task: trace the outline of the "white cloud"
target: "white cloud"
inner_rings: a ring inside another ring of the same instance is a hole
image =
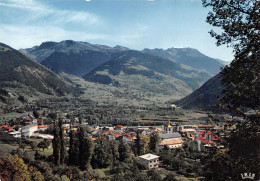
[[[99,22],[99,20],[98,16],[92,13],[87,12],[83,11],[62,10],[49,6],[48,6],[40,2],[33,0],[4,0],[0,1],[0,6],[10,7],[12,8],[16,8],[28,11],[33,13],[33,15],[31,19],[35,19],[35,17],[39,18],[48,16],[51,18],[51,22],[48,23],[69,23],[73,22],[78,23],[82,23],[82,22],[90,24],[95,24]]]
[[[90,2],[92,0],[85,0],[86,2]]]
[[[58,27],[51,26],[45,27],[31,26],[25,25],[27,26],[21,26],[18,28],[14,25],[0,24],[1,29],[0,30],[0,38],[1,42],[5,43],[17,49],[24,48],[32,47],[46,41],[60,41],[64,40],[71,39],[78,41],[87,40],[94,40],[101,39],[99,40],[105,39],[109,39],[109,38],[106,34],[91,33],[72,31],[68,31]]]
[[[45,1],[40,2],[33,0],[9,0],[11,1],[4,0],[0,0],[0,11],[5,7],[9,7],[17,10],[15,16],[9,16],[8,11],[5,12],[8,19],[0,22],[0,41],[9,45],[17,49],[32,47],[46,41],[60,41],[70,39],[77,41],[86,41],[104,43],[110,45],[121,45],[134,47],[139,44],[141,39],[148,36],[147,35],[150,31],[150,27],[141,23],[137,24],[133,24],[124,28],[119,29],[115,27],[110,27],[110,25],[100,19],[97,15],[87,12],[77,11],[61,10],[45,4],[41,3]],[[109,29],[106,31],[101,31],[104,29]]]

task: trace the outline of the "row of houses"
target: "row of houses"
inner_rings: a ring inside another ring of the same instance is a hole
[[[39,134],[39,132],[43,131],[49,128],[49,125],[43,125],[32,124],[24,126],[19,125],[15,125],[11,127],[7,125],[1,125],[0,128],[1,129],[6,132],[10,135],[11,135],[16,138],[26,137],[30,137],[35,136],[36,133],[38,133],[38,136],[44,134]]]

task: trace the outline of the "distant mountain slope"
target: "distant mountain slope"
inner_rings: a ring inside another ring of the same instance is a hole
[[[188,68],[164,58],[147,54],[137,51],[132,50],[128,50],[114,55],[114,57],[109,61],[100,66],[89,73],[83,76],[86,80],[99,83],[106,84],[110,84],[115,86],[130,87],[135,87],[136,89],[154,92],[165,93],[177,94],[182,96],[186,95],[200,86],[204,82],[210,78],[210,75],[204,71],[200,71]]]
[[[110,60],[110,55],[107,54],[102,52],[92,51],[83,51],[85,52],[71,53],[67,54],[63,52],[55,52],[41,62],[41,64],[50,69],[56,73],[66,72],[66,73],[74,75],[78,75],[80,76],[85,74],[89,72],[100,65]]]
[[[193,68],[200,70],[204,70],[208,72],[213,75],[216,75],[221,70],[219,69],[225,65],[218,59],[211,58],[203,54],[197,50],[196,49],[188,48],[170,48],[166,50],[160,49],[144,49],[143,52],[169,59],[173,61],[175,61],[181,64],[187,65]]]
[[[189,95],[177,101],[173,102],[175,104],[185,109],[195,109],[208,110],[212,110],[216,109],[214,107],[218,102],[216,96],[220,96],[222,92],[223,88],[223,87],[221,84],[221,79],[219,74],[210,79],[205,83],[198,89],[193,92]]]
[[[23,91],[22,87],[36,91],[46,94],[53,95],[62,95],[65,93],[70,93],[74,89],[72,85],[46,68],[36,62],[31,60],[22,54],[18,51],[0,42],[0,82],[1,88],[8,87],[17,88],[17,92],[18,91],[22,93]]]
[[[84,75],[105,62],[111,59],[111,54],[127,50],[125,47],[117,46],[113,48],[108,46],[102,45],[96,45],[85,42],[74,41],[70,40],[66,40],[61,42],[43,42],[40,46],[36,46],[32,48],[20,50],[27,56],[30,57],[39,62],[43,65],[47,67],[56,73],[64,72],[69,74],[78,75]]]

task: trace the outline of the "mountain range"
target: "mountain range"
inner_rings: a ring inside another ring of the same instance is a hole
[[[199,71],[195,69],[188,68],[178,63],[172,61],[168,59],[144,53],[140,51],[128,50],[123,52],[115,54],[111,60],[103,64],[95,69],[89,73],[83,76],[86,80],[99,83],[106,84],[110,84],[116,86],[132,88],[138,88],[144,91],[148,91],[156,93],[160,93],[177,94],[182,96],[186,95],[194,90],[200,86],[204,82],[210,78],[210,75],[205,71]]]
[[[45,42],[38,46],[26,49],[21,49],[19,52],[6,45],[1,44],[0,67],[1,72],[0,80],[0,84],[8,89],[11,87],[21,87],[24,89],[35,90],[44,94],[63,95],[70,92],[74,89],[74,85],[55,74],[65,73],[83,77],[87,81],[129,89],[139,90],[141,92],[149,92],[167,95],[176,95],[177,98],[185,97],[175,103],[185,108],[192,108],[197,107],[202,108],[208,108],[216,102],[215,96],[221,92],[220,79],[216,77],[210,78],[219,72],[221,66],[225,66],[221,60],[211,58],[192,48],[170,48],[166,50],[160,49],[144,49],[143,51],[131,50],[125,47],[119,46],[112,47],[69,40],[59,42]],[[3,88],[1,97],[8,96]]]
[[[225,65],[224,61],[217,59],[211,58],[203,54],[197,50],[192,48],[170,48],[166,50],[160,49],[144,49],[143,52],[146,53],[170,59],[171,60],[181,64],[186,65],[199,70],[204,70],[211,74],[212,76],[217,74],[221,70],[219,69]]]
[[[92,44],[84,42],[69,40],[59,42],[45,42],[38,46],[34,46],[33,48],[23,49],[20,51],[32,59],[35,60],[53,71],[58,74],[62,72],[68,73],[74,75],[81,76],[88,73],[93,70],[99,66],[112,59],[113,55],[130,49],[120,46],[111,47],[103,45]],[[150,54],[164,58],[166,58],[174,62],[188,66],[194,69],[207,71],[211,76],[216,75],[224,65],[224,61],[217,59],[211,58],[203,54],[196,49],[188,48],[170,48],[166,50],[160,49],[144,49],[142,52],[146,54]]]
[[[120,52],[126,50],[127,48],[119,46],[115,46],[114,48],[103,45],[96,45],[85,42],[78,42],[70,40],[66,40],[61,42],[43,42],[40,46],[36,46],[32,48],[25,49],[19,50],[23,53],[32,59],[35,60],[56,73],[64,72],[70,74],[80,76],[86,74],[95,68],[111,59],[111,55],[116,52]]]

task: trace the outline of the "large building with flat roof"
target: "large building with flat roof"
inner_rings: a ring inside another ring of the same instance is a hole
[[[152,169],[158,169],[159,167],[159,156],[152,154],[148,153],[150,154],[144,154],[146,155],[139,156],[141,162],[144,166],[145,168],[149,170]]]
[[[23,126],[21,129],[22,136],[27,137],[29,137],[33,135],[38,129],[38,125],[36,124],[30,124],[32,125]]]

